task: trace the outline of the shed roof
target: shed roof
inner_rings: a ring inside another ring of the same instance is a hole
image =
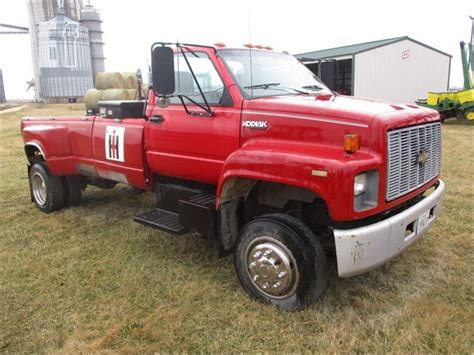
[[[446,56],[453,57],[448,54],[422,43],[414,40],[407,36],[401,36],[403,37],[398,37],[356,44],[339,47],[332,48],[316,51],[297,54],[296,53],[295,57],[302,60],[316,60],[321,59],[334,58],[356,54],[368,51],[384,46],[405,40],[409,40],[423,46],[435,51]]]

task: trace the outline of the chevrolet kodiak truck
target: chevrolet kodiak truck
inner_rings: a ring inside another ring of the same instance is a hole
[[[89,185],[111,189],[118,182],[155,193],[156,205],[153,210],[135,217],[136,222],[176,234],[192,231],[217,239],[220,256],[233,253],[236,273],[244,289],[253,297],[287,310],[301,309],[318,299],[325,289],[328,275],[324,245],[328,234],[336,254],[338,274],[342,277],[357,275],[379,266],[403,251],[426,232],[440,214],[445,185],[440,179],[441,149],[441,121],[436,111],[409,104],[394,104],[339,95],[331,91],[291,55],[266,49],[250,48],[232,49],[221,45],[211,46],[159,42],[152,46],[152,84],[145,101],[101,102],[99,109],[81,117],[24,118],[21,127],[28,167],[31,198],[41,211],[48,213],[80,202],[82,191]]]

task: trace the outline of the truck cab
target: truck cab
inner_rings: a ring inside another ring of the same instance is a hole
[[[335,248],[339,276],[348,277],[363,273],[384,263],[401,252],[426,232],[441,213],[444,184],[440,179],[441,155],[441,128],[439,115],[436,111],[409,104],[396,104],[340,95],[332,91],[292,56],[262,48],[235,48],[159,42],[152,46],[152,81],[146,100],[133,102],[101,102],[99,110],[83,117],[26,118],[22,122],[22,131],[28,163],[31,197],[41,211],[48,212],[79,202],[82,191],[89,184],[111,189],[118,182],[155,193],[157,205],[150,212],[133,217],[136,222],[176,234],[192,231],[217,239],[221,256],[233,253],[236,272],[243,287],[251,296],[284,309],[294,310],[303,308],[321,297],[327,282],[326,253]]]

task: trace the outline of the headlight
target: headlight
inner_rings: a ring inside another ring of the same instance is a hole
[[[367,175],[366,173],[362,173],[362,174],[357,175],[354,180],[354,195],[357,196],[365,192],[367,188]]]
[[[379,185],[379,174],[378,170],[370,170],[363,173],[358,174],[354,179],[354,211],[360,211],[367,210],[373,208],[377,206]]]

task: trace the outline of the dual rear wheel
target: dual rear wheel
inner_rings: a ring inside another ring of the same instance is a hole
[[[41,162],[36,162],[31,167],[29,173],[29,178],[32,198],[38,208],[43,212],[48,213],[59,209],[66,206],[77,205],[80,203],[82,192],[80,178],[77,176],[71,176],[61,177],[51,174],[45,163]]]

